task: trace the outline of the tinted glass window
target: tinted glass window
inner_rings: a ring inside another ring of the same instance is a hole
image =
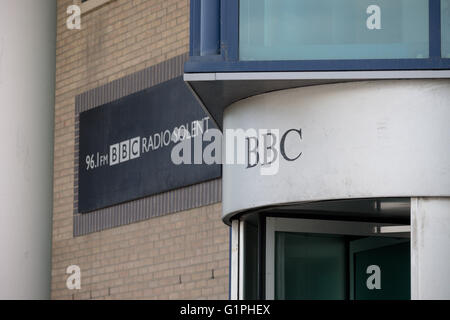
[[[442,57],[445,58],[450,58],[450,0],[441,0],[441,26],[442,48]]]
[[[367,59],[429,58],[429,34],[428,0],[240,0],[240,60],[286,60]]]

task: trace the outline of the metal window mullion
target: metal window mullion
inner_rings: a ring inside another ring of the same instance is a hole
[[[441,59],[441,0],[429,0],[429,58],[436,58]]]

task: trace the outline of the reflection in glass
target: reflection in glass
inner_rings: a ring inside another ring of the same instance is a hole
[[[280,232],[276,232],[275,291],[275,295],[276,299],[297,300],[340,300],[346,298],[346,247],[344,237],[340,236],[323,235],[313,235],[297,233]]]

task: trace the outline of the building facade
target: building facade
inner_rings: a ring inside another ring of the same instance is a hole
[[[0,243],[3,258],[0,267],[0,298],[57,299],[381,299],[450,299],[450,284],[445,276],[450,264],[450,0],[143,0],[5,0],[8,10],[0,10],[0,96],[4,102],[0,126],[9,155],[1,157]]]
[[[71,15],[67,11],[74,1],[57,1],[57,32],[55,130],[52,280],[51,299],[227,299],[229,290],[229,228],[221,222],[221,177],[168,191],[125,201],[80,213],[78,195],[80,191],[78,178],[80,143],[82,144],[83,124],[79,114],[143,90],[150,89],[181,76],[189,53],[189,0],[164,1],[154,0],[133,1],[125,0],[103,1],[89,0],[81,3],[81,29],[68,29],[66,21]],[[79,266],[81,273],[81,290],[69,290],[66,283],[69,276],[66,272],[70,265]]]

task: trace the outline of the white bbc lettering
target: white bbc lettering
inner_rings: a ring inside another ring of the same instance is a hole
[[[130,140],[130,160],[133,159],[139,158],[140,156],[140,137],[137,137]]]
[[[371,265],[367,267],[366,272],[368,274],[370,274],[366,282],[366,285],[369,290],[375,290],[373,289],[380,290],[381,288],[381,270],[379,266],[377,265]]]
[[[381,29],[381,10],[379,6],[377,5],[371,5],[367,8],[366,13],[370,15],[367,19],[366,24],[366,25],[369,30],[377,30]]]
[[[117,164],[126,162],[130,160],[139,158],[141,154],[140,147],[140,137],[136,137],[131,139],[125,140],[110,146],[110,166],[117,165]]]
[[[119,144],[115,144],[110,146],[110,166],[112,166],[118,164],[119,164]]]
[[[129,152],[130,140],[127,140],[120,143],[120,163],[125,162],[129,160]]]

